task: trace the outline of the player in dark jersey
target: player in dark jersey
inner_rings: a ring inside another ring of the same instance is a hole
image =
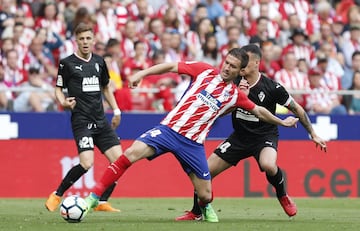
[[[61,198],[67,189],[92,167],[94,160],[94,147],[96,146],[107,158],[112,164],[122,153],[122,149],[117,135],[114,129],[120,124],[121,114],[113,94],[109,87],[109,76],[107,67],[103,58],[91,52],[94,40],[94,33],[91,26],[81,23],[74,29],[78,48],[76,52],[60,61],[55,92],[57,100],[63,108],[71,110],[71,119],[72,129],[79,155],[80,163],[69,170],[67,174],[63,179],[56,191],[50,195],[45,204],[46,208],[50,211],[55,211],[61,202]],[[107,201],[115,187],[116,183],[114,183],[102,194],[99,205],[93,210],[98,211],[121,211],[112,207]],[[110,125],[104,113],[102,94],[113,110],[114,114]],[[68,91],[68,97],[62,92],[65,87]]]
[[[261,171],[265,172],[268,182],[274,186],[277,197],[286,214],[291,217],[297,214],[297,208],[286,192],[282,170],[277,166],[278,127],[260,120],[251,113],[238,107],[232,114],[233,133],[224,141],[220,144],[214,152],[209,156],[208,161],[209,168],[212,178],[216,176],[232,166],[236,166],[239,161],[252,156],[256,159]],[[261,58],[261,51],[259,47],[253,44],[240,48],[246,51],[249,56],[249,62],[244,72],[244,79],[240,83],[240,88],[249,91],[248,97],[256,104],[264,107],[274,114],[276,110],[276,103],[286,107],[296,115],[301,123],[308,132],[316,146],[320,146],[321,150],[326,151],[326,142],[318,136],[312,127],[311,123],[307,114],[304,110],[289,94],[283,86],[265,76],[259,72],[259,65]],[[195,203],[191,211],[186,211],[184,215],[177,217],[176,220],[201,220],[202,216],[197,204]],[[197,196],[195,191],[194,196],[194,202],[197,201]]]

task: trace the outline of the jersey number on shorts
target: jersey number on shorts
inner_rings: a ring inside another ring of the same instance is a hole
[[[79,142],[79,147],[82,148],[94,148],[94,144],[93,139],[92,137],[82,137],[82,138]]]
[[[150,130],[144,133],[140,136],[142,138],[148,136],[146,135],[150,135],[152,137],[156,137],[158,135],[162,134],[161,130],[157,129],[154,129]]]
[[[225,153],[230,146],[231,146],[231,143],[227,142],[222,143],[219,147],[219,148],[221,152],[221,153]]]
[[[152,137],[156,137],[156,136],[161,134],[161,131],[157,129],[155,130],[150,131],[150,136]]]

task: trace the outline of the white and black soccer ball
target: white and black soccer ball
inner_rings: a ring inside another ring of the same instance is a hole
[[[68,222],[73,223],[77,223],[82,221],[86,214],[88,209],[88,205],[84,199],[78,196],[69,196],[64,199],[61,204],[60,210],[60,214],[63,218],[65,220]]]

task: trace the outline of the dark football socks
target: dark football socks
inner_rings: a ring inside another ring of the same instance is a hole
[[[59,196],[63,196],[63,195],[67,189],[69,189],[81,176],[87,172],[87,170],[83,168],[80,164],[78,164],[68,171],[67,175],[64,178],[56,191],[56,193],[55,194]]]
[[[278,166],[278,170],[277,173],[273,176],[269,176],[271,175],[266,174],[266,177],[269,183],[273,185],[276,190],[276,194],[278,198],[282,197],[282,196],[286,195],[285,185],[285,181],[283,175],[283,174],[280,168]]]
[[[201,214],[201,210],[199,205],[198,202],[198,197],[196,192],[194,192],[193,203],[193,207],[191,211],[193,213],[197,215],[200,215]]]
[[[99,182],[97,183],[93,192],[98,196],[103,194],[103,193],[106,189],[120,178],[127,169],[127,168],[131,166],[131,162],[129,160],[125,155],[121,155],[116,161],[108,166]]]

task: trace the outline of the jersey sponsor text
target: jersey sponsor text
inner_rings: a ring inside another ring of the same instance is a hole
[[[247,111],[240,108],[238,108],[236,112],[236,118],[242,119],[247,121],[258,122],[260,121],[259,118],[258,118],[254,115]]]
[[[208,107],[214,111],[216,111],[220,109],[221,103],[209,93],[207,91],[203,90],[198,95],[198,97],[205,105],[210,106]]]
[[[93,77],[84,77],[82,82],[82,86],[83,92],[87,92],[100,91],[99,78],[95,76],[91,76]]]

